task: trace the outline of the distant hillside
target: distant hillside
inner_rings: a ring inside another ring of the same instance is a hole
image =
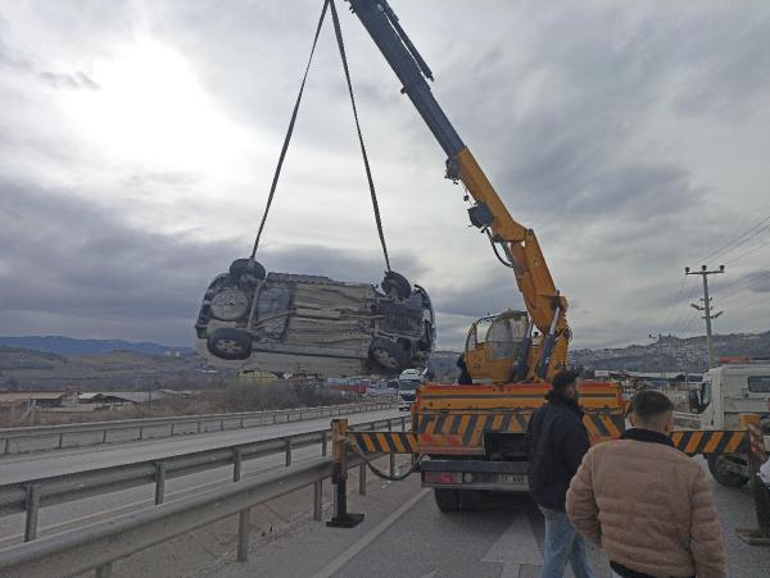
[[[681,371],[702,372],[706,369],[708,356],[705,336],[681,339],[674,336],[660,336],[658,340],[648,345],[633,345],[622,348],[592,349],[571,350],[570,355],[571,365],[588,369],[624,370],[647,372],[662,371],[666,372]],[[714,336],[714,347],[716,356],[747,356],[757,358],[770,358],[770,331],[759,334],[742,333]]]
[[[163,355],[166,351],[178,352],[185,354],[193,353],[193,349],[189,347],[168,346],[151,342],[132,342],[121,340],[79,339],[61,336],[38,336],[6,337],[0,336],[0,346],[12,347],[39,351],[68,356],[74,356],[96,354],[119,350],[130,351],[152,355]]]

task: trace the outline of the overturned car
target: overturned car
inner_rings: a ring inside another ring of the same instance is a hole
[[[356,375],[364,373],[397,374],[407,368],[424,367],[435,344],[435,322],[431,301],[426,291],[418,285],[412,286],[403,276],[391,271],[387,273],[379,288],[369,284],[340,282],[321,276],[267,272],[257,261],[238,258],[227,272],[216,276],[206,292],[196,325],[197,349],[212,365],[259,369],[277,373],[311,374],[329,377]]]

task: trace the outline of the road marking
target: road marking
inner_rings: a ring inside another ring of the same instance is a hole
[[[493,545],[480,561],[485,562],[503,564],[501,578],[518,578],[521,565],[542,565],[542,559],[539,547],[526,512],[522,510],[513,522]]]
[[[375,539],[385,531],[418,502],[430,492],[430,488],[425,488],[392,513],[349,548],[338,556],[312,577],[315,578],[329,578],[332,576]]]
[[[427,574],[426,574],[419,578],[434,578],[437,572],[437,570],[435,570]]]

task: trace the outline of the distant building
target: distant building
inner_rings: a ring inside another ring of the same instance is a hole
[[[76,393],[65,391],[0,391],[0,406],[9,408],[14,407],[22,407],[34,404],[37,408],[55,408],[72,407],[76,406],[78,402]]]

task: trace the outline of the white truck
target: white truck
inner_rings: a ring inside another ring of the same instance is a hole
[[[755,413],[761,416],[765,447],[770,449],[770,360],[755,361],[744,358],[720,360],[723,364],[706,372],[700,385],[695,389],[690,390],[688,400],[691,413],[674,413],[677,426],[704,430],[741,429],[738,416],[742,413]],[[707,455],[708,467],[714,478],[722,485],[738,488],[746,484],[749,478],[747,461],[745,455],[724,453]]]

